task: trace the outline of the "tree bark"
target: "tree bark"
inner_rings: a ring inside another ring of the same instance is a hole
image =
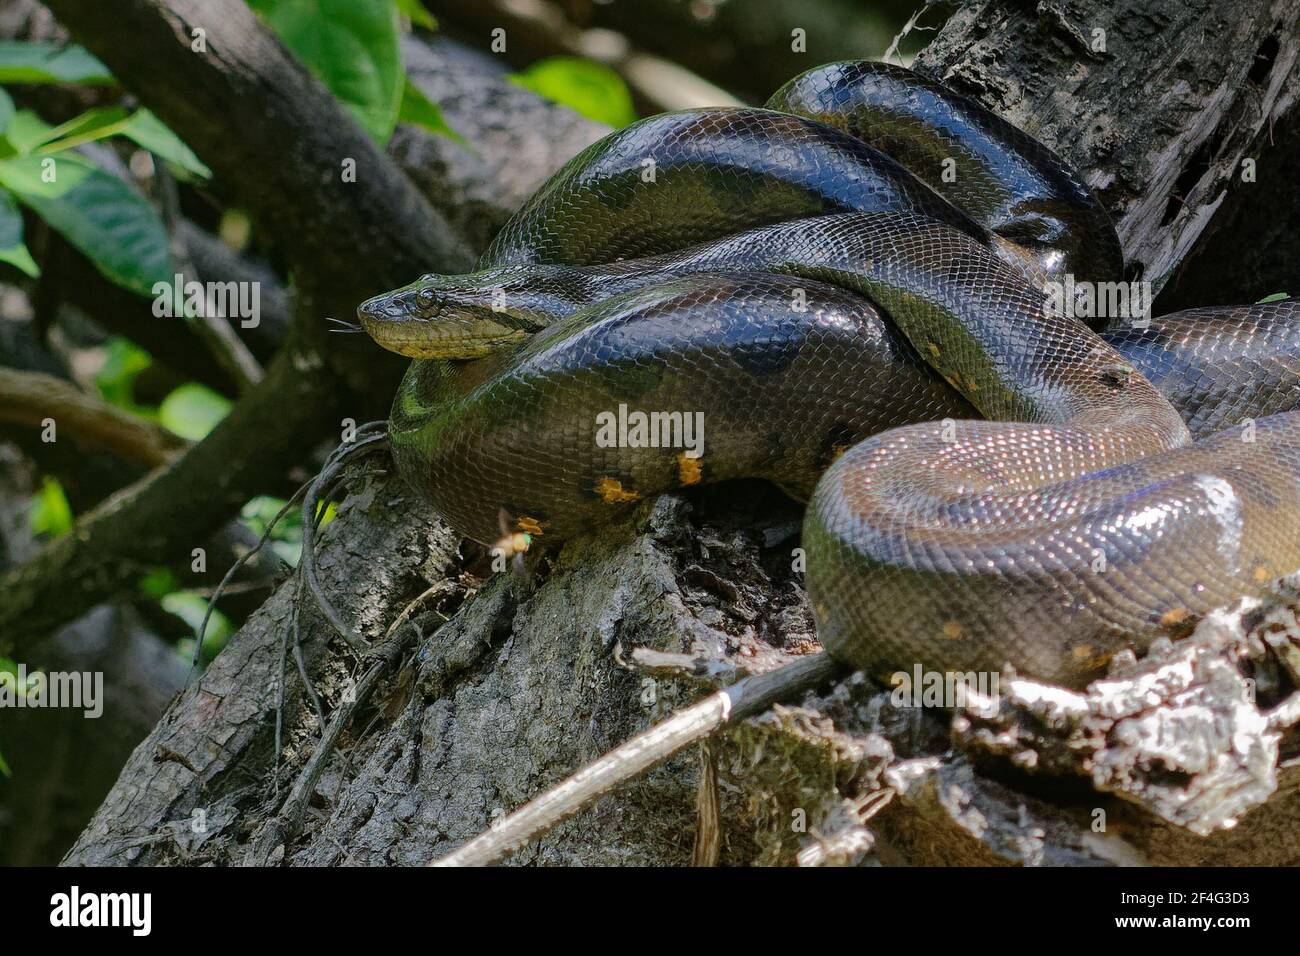
[[[1194,245],[1229,194],[1295,196],[1286,168],[1272,164],[1273,130],[1294,109],[1300,90],[1295,81],[1300,50],[1300,4],[1293,0],[1257,0],[1228,6],[1209,0],[1183,2],[1046,0],[1034,8],[983,1],[964,5],[915,63],[916,68],[976,98],[1031,134],[1056,147],[1067,160],[1083,170],[1115,218],[1131,276],[1150,281],[1158,293]],[[1258,160],[1256,181],[1242,181],[1242,159]]]
[[[294,591],[288,584],[234,638],[197,688],[183,694],[127,764],[116,786],[66,859],[69,864],[242,863],[250,846],[272,847],[265,859],[296,864],[421,863],[452,850],[509,810],[721,680],[775,666],[817,646],[802,586],[790,560],[799,529],[799,509],[762,485],[746,483],[645,503],[631,523],[571,541],[522,578],[502,574],[482,581],[475,551],[426,518],[408,492],[386,475],[363,483],[321,540],[324,587],[358,629],[375,638],[408,600],[440,581],[472,588],[443,602],[448,624],[429,614],[412,660],[382,681],[314,786],[306,820],[290,828],[275,823],[287,786],[272,786],[274,676]],[[720,746],[722,863],[861,862],[1044,864],[1296,862],[1300,803],[1294,766],[1278,768],[1278,752],[1295,746],[1300,705],[1262,693],[1250,706],[1221,650],[1241,635],[1199,634],[1196,639],[1119,670],[1117,685],[1134,674],[1188,675],[1179,700],[1144,709],[1122,694],[1070,697],[1059,712],[1044,713],[1031,685],[1014,684],[1003,723],[889,704],[889,697],[860,676],[740,726]],[[1206,2],[1171,0],[1113,5],[1081,0],[1032,6],[983,3],[963,7],[920,62],[923,69],[995,107],[1081,164],[1117,216],[1131,265],[1153,283],[1164,283],[1206,230],[1225,178],[1246,154],[1269,158],[1267,128],[1289,109],[1297,78],[1297,0],[1252,0],[1222,14]],[[523,863],[686,863],[695,812],[696,762],[684,754],[567,821],[516,859]],[[496,108],[448,109],[450,123],[476,146],[503,128],[545,133],[553,109],[485,77]],[[330,708],[344,699],[351,675],[343,646],[307,615],[308,669]],[[1227,749],[1215,765],[1199,765],[1178,740],[1161,758],[1114,740],[1159,736],[1161,714],[1190,721]],[[289,736],[282,755],[290,779],[303,768],[317,736],[314,717],[290,674]],[[632,648],[651,648],[684,666],[654,669],[622,667]],[[1086,50],[1094,25],[1107,31],[1107,52]],[[1204,835],[1193,832],[1208,808],[1217,821]],[[1241,738],[1253,741],[1249,752],[1229,760]],[[454,196],[454,181],[425,186]],[[1236,829],[1223,829],[1228,811],[1241,816]],[[567,152],[556,142],[546,163]],[[1112,822],[1097,833],[1096,813]]]

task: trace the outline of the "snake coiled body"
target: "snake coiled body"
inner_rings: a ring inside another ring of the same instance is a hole
[[[1193,620],[1300,567],[1300,413],[1300,309],[1295,301],[1180,313],[1141,324],[1114,322],[1103,336],[1048,306],[1042,283],[1065,273],[1110,280],[1118,271],[1118,242],[1099,202],[1049,150],[972,103],[896,68],[837,63],[794,80],[768,104],[809,113],[810,120],[770,111],[696,111],[645,120],[595,145],[562,169],[506,227],[474,275],[427,278],[361,307],[362,323],[381,344],[416,355],[489,355],[474,363],[414,362],[394,405],[390,432],[399,469],[457,529],[481,541],[562,538],[661,490],[742,476],[767,477],[809,503],[804,530],[808,588],[822,643],[847,665],[872,670],[995,670],[1004,666],[1074,686],[1097,674],[1116,651],[1184,632]],[[929,167],[954,158],[959,189]],[[640,159],[658,156],[648,181]]]
[[[764,109],[710,108],[663,113],[620,130],[584,150],[541,187],[494,238],[482,260],[489,264],[534,262],[585,265],[679,248],[770,222],[840,211],[912,212],[942,221],[979,238],[986,232],[956,207],[944,201],[895,160],[853,136],[805,118]]]
[[[769,99],[768,108],[812,118],[841,130],[884,151],[992,233],[1025,248],[1048,274],[1068,273],[1098,281],[1118,280],[1123,266],[1119,242],[1107,212],[1082,178],[1041,143],[976,103],[914,73],[882,63],[855,61],[823,66],[792,79]]]

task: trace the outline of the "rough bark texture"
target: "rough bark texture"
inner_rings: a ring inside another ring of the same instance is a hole
[[[1272,163],[1273,131],[1300,98],[1296,64],[1300,53],[1300,4],[1293,0],[1260,0],[1228,5],[1210,0],[1165,3],[1135,0],[1104,4],[1079,0],[1043,0],[1035,6],[981,2],[964,5],[914,63],[916,68],[978,99],[1030,133],[1053,145],[1086,175],[1115,217],[1131,275],[1151,282],[1158,292],[1195,244],[1224,200],[1232,194],[1295,197],[1294,185],[1285,165]],[[1242,159],[1256,159],[1256,182],[1242,182]]]
[[[449,850],[533,794],[719,680],[781,662],[816,645],[801,585],[791,567],[799,510],[763,486],[744,484],[646,503],[631,524],[570,542],[523,578],[484,574],[483,561],[421,515],[418,503],[388,476],[363,479],[321,541],[322,583],[350,621],[372,639],[430,582],[455,581],[442,605],[451,622],[427,614],[413,660],[393,673],[364,708],[316,785],[307,818],[269,859],[297,863],[418,863]],[[743,725],[715,750],[721,788],[720,862],[1077,864],[1297,862],[1299,810],[1294,648],[1300,629],[1293,612],[1281,607],[1214,619],[1189,641],[1119,665],[1114,678],[1081,695],[1055,693],[1026,681],[1004,681],[1005,704],[996,717],[897,706],[862,677]],[[1260,0],[1223,11],[1179,3],[975,5],[960,12],[924,60],[925,68],[992,104],[1086,167],[1119,217],[1130,257],[1154,282],[1166,276],[1202,232],[1214,197],[1187,176],[1188,160],[1205,147],[1207,185],[1249,150],[1268,155],[1259,134],[1295,91],[1295,0]],[[117,785],[67,857],[67,863],[243,862],[314,746],[315,720],[292,673],[284,778],[277,798],[272,778],[275,679],[293,593],[287,586],[248,622],[195,688],[181,696],[127,764]],[[690,858],[698,767],[684,755],[571,819],[516,860],[527,863],[686,863]],[[474,144],[481,130],[554,138],[545,163],[578,150],[595,130],[555,127],[556,112],[515,91],[468,93],[484,76],[445,100],[449,121]],[[306,661],[330,708],[344,698],[354,665],[310,614]],[[539,161],[501,166],[508,186],[474,193],[485,227],[549,171]],[[700,663],[677,676],[619,666],[635,646],[686,656]],[[426,146],[453,181],[471,161],[439,140]],[[1097,56],[1079,48],[1094,22],[1107,28],[1110,52]],[[1256,53],[1275,34],[1278,50],[1262,80],[1251,78]],[[436,98],[459,81],[439,76],[435,57],[421,79]],[[494,162],[500,144],[478,150]],[[433,187],[454,197],[455,181]]]

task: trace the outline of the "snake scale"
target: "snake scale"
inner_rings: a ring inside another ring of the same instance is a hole
[[[1182,633],[1209,611],[1266,590],[1300,563],[1300,301],[1192,310],[1139,322],[1117,312],[1088,323],[1050,304],[1052,284],[1113,282],[1123,272],[1119,241],[1104,209],[1080,176],[1040,143],[977,104],[902,68],[855,61],[821,66],[789,82],[762,108],[697,109],[654,116],[611,134],[568,162],[513,216],[469,276],[430,276],[361,305],[360,323],[380,345],[415,358],[394,402],[389,430],[399,471],[457,531],[510,552],[571,535],[664,490],[739,477],[765,477],[808,504],[803,530],[807,587],[822,644],[842,663],[880,676],[896,670],[979,671],[1005,667],[1072,687],[1098,676],[1116,652]]]

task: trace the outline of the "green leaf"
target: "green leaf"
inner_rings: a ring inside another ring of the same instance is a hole
[[[447,123],[438,105],[429,100],[408,78],[404,86],[402,99],[398,117],[400,122],[418,126],[436,134],[445,136],[459,143],[466,144],[465,139]]]
[[[337,504],[333,501],[326,503],[318,503],[316,511],[319,527],[321,530],[337,518]]]
[[[576,57],[553,57],[538,61],[521,73],[511,76],[512,81],[546,98],[562,104],[591,119],[618,128],[633,122],[637,117],[629,90],[621,77],[611,69],[597,62]]]
[[[260,537],[265,533],[270,523],[285,505],[288,500],[272,496],[260,495],[251,499],[241,508],[240,519],[252,532]],[[281,520],[273,533],[276,537],[283,537],[283,532],[296,524],[299,513],[298,509],[291,509]]]
[[[106,355],[105,362],[96,375],[96,386],[105,400],[113,405],[146,417],[156,417],[152,410],[138,404],[134,397],[134,383],[139,374],[152,365],[151,356],[128,339],[115,335],[107,341],[105,349]]]
[[[205,597],[192,591],[175,591],[163,597],[159,603],[164,610],[185,622],[196,636],[205,614],[208,602]],[[233,631],[230,619],[219,610],[214,609],[208,621],[203,643],[202,660],[209,661],[222,649]],[[189,647],[192,653],[193,642],[189,641]],[[185,652],[184,656],[188,659],[189,654]]]
[[[48,139],[48,132],[53,128],[31,110],[20,110],[15,114],[4,133],[4,139],[10,148],[11,154],[26,154]]]
[[[145,149],[191,174],[204,178],[211,178],[211,171],[184,142],[149,111],[142,109],[133,114],[122,133]]]
[[[397,0],[398,11],[414,24],[430,30],[437,30],[437,22],[434,16],[425,8],[420,0]]]
[[[1275,293],[1258,300],[1258,304],[1284,300],[1290,297],[1288,293],[1284,292],[1278,292],[1280,293]]]
[[[16,246],[0,250],[0,261],[12,265],[30,277],[35,278],[39,277],[41,273],[39,266],[31,256],[29,251],[25,245],[20,243]]]
[[[166,396],[159,407],[159,420],[163,426],[182,437],[197,441],[206,436],[229,411],[233,405],[227,398],[199,383],[191,382],[179,387]]]
[[[49,128],[34,145],[41,153],[52,153],[109,137],[123,131],[129,120],[126,110],[120,107],[103,107],[89,110],[57,126]]]
[[[115,135],[123,135],[167,161],[192,174],[205,178],[211,178],[211,170],[203,164],[188,146],[148,110],[141,109],[130,115],[121,107],[104,107],[89,110],[56,127],[49,126],[28,111],[24,111],[8,138],[15,153],[24,154],[38,149],[43,154],[54,153]],[[0,102],[0,115],[4,107]]]
[[[73,522],[72,510],[60,483],[54,477],[44,476],[41,489],[34,498],[30,514],[30,523],[33,534],[56,537],[66,533],[72,528]]]
[[[0,83],[76,83],[86,85],[104,85],[114,82],[112,75],[105,66],[81,46],[6,40],[0,42]]]
[[[0,133],[7,129],[16,112],[16,109],[12,99],[3,89],[0,89]]]
[[[178,583],[176,577],[168,568],[155,568],[140,579],[138,586],[142,593],[159,600],[178,589]]]
[[[289,49],[313,72],[380,144],[386,143],[396,124],[402,94],[404,75],[400,56],[397,6],[394,0],[251,0],[250,6],[264,17]]]
[[[9,193],[0,190],[0,261],[11,264],[33,278],[40,276],[40,269],[31,256],[23,240],[23,220],[16,203]]]
[[[122,181],[71,155],[56,157],[32,155],[0,160],[0,185],[4,185],[72,245],[93,260],[100,272],[117,284],[142,295],[151,296],[153,284],[171,279],[171,253],[165,230],[153,206]]]

